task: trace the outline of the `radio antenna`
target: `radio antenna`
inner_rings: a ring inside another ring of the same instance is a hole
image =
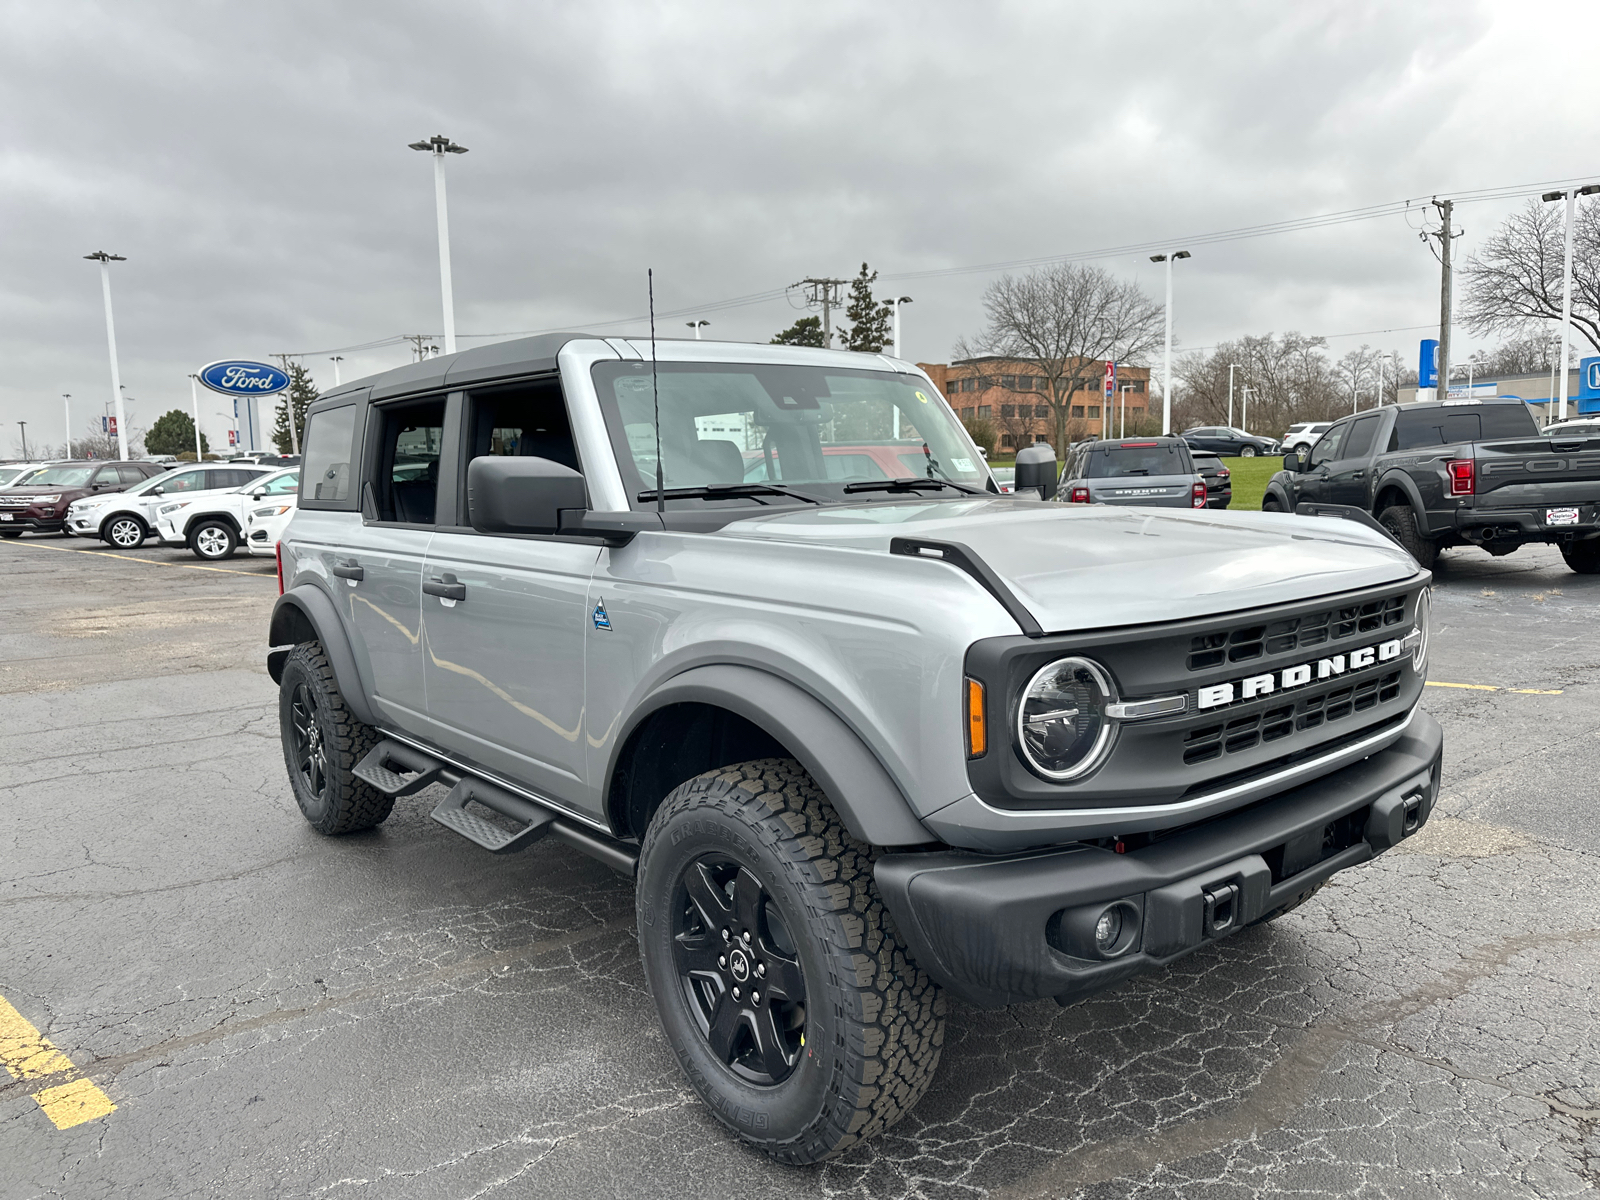
[[[647,279],[649,306],[654,427],[657,457],[657,465],[656,469],[657,483],[656,493],[658,513],[664,513],[664,503],[665,495],[659,408],[659,396],[657,380],[655,323],[653,300],[653,268],[647,268]]]

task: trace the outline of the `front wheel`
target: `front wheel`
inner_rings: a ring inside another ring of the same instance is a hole
[[[1262,511],[1267,512],[1283,512],[1284,508],[1277,496],[1269,492],[1263,497],[1262,504]]]
[[[943,1043],[945,1002],[940,990],[909,957],[875,886],[870,848],[852,839],[814,781],[791,759],[765,759],[709,771],[675,788],[652,819],[641,849],[637,893],[639,938],[645,975],[667,1037],[691,1084],[716,1117],[742,1138],[787,1164],[816,1163],[890,1127],[918,1101],[931,1083]]]
[[[211,520],[203,523],[193,530],[189,539],[190,548],[197,557],[207,561],[218,561],[231,557],[237,548],[238,542],[237,534],[230,524],[221,520]]]
[[[1258,452],[1255,446],[1251,445],[1245,445],[1241,447],[1240,456],[1247,458],[1252,458],[1257,456]]]
[[[1403,506],[1393,506],[1383,510],[1379,515],[1378,520],[1412,556],[1423,569],[1432,569],[1438,552],[1438,546],[1422,534],[1417,524],[1415,515],[1411,508]]]
[[[1581,574],[1600,574],[1600,537],[1563,545],[1560,552],[1570,569]]]
[[[147,527],[135,516],[120,516],[111,521],[106,527],[103,535],[106,541],[120,549],[134,549],[142,545],[148,535]]]

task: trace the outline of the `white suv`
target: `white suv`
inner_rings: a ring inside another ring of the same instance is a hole
[[[295,487],[287,491],[263,497],[263,502],[253,503],[249,506],[245,524],[244,546],[250,555],[275,557],[278,543],[297,510],[298,493]]]
[[[1291,425],[1282,440],[1281,447],[1284,452],[1293,453],[1302,449],[1309,450],[1315,443],[1331,426],[1332,422],[1302,422]]]
[[[125,491],[102,496],[90,496],[74,502],[67,509],[65,528],[75,536],[99,538],[121,549],[131,549],[140,546],[155,528],[157,510],[181,494],[187,501],[245,485],[255,478],[270,473],[270,469],[258,466],[205,464],[183,467],[157,475]]]
[[[298,490],[299,471],[297,467],[259,476],[232,490],[188,496],[158,506],[156,513],[156,531],[164,546],[186,546],[199,558],[209,561],[226,559],[234,553],[243,539],[250,512],[263,499],[293,503]]]

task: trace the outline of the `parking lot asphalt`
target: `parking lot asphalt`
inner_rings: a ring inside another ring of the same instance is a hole
[[[922,1197],[1543,1197],[1585,1194],[1600,1184],[1600,824],[1593,815],[1600,764],[1600,655],[1592,632],[1600,579],[1575,576],[1544,547],[1496,560],[1470,549],[1445,553],[1437,571],[1432,681],[1425,703],[1447,728],[1443,797],[1428,828],[1398,851],[1339,876],[1300,911],[1194,954],[1173,969],[1065,1009],[1048,1002],[988,1013],[953,1005],[940,1075],[922,1104],[887,1136],[813,1169],[781,1168],[727,1138],[689,1091],[660,1035],[636,957],[630,884],[559,844],[494,858],[428,820],[432,794],[403,799],[380,829],[335,841],[315,835],[295,809],[278,744],[275,690],[263,667],[266,618],[277,590],[270,560],[234,559],[211,571],[167,549],[113,554],[80,541],[35,537],[0,544],[6,612],[0,650],[0,1055],[23,1079],[0,1078],[0,1197],[467,1197],[471,1196]],[[34,1028],[52,1044],[22,1069],[17,1048]]]

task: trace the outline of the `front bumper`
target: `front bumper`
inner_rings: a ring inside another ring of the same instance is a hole
[[[164,545],[173,546],[182,546],[186,544],[186,539],[184,535],[176,526],[171,518],[162,518],[157,520],[155,532],[160,542]]]
[[[25,530],[37,532],[60,532],[65,524],[65,517],[61,515],[46,517],[24,513],[9,512],[0,514],[0,530]]]
[[[943,986],[970,1003],[987,1008],[1048,997],[1065,1002],[1162,965],[1231,933],[1303,894],[1336,872],[1369,860],[1423,827],[1437,796],[1444,735],[1438,723],[1419,710],[1401,739],[1379,753],[1232,814],[1205,822],[1125,854],[1085,844],[1000,858],[959,851],[884,855],[874,869],[880,892],[917,961]],[[1113,903],[1130,932],[1109,959],[1096,953],[1091,936],[1098,916]]]

